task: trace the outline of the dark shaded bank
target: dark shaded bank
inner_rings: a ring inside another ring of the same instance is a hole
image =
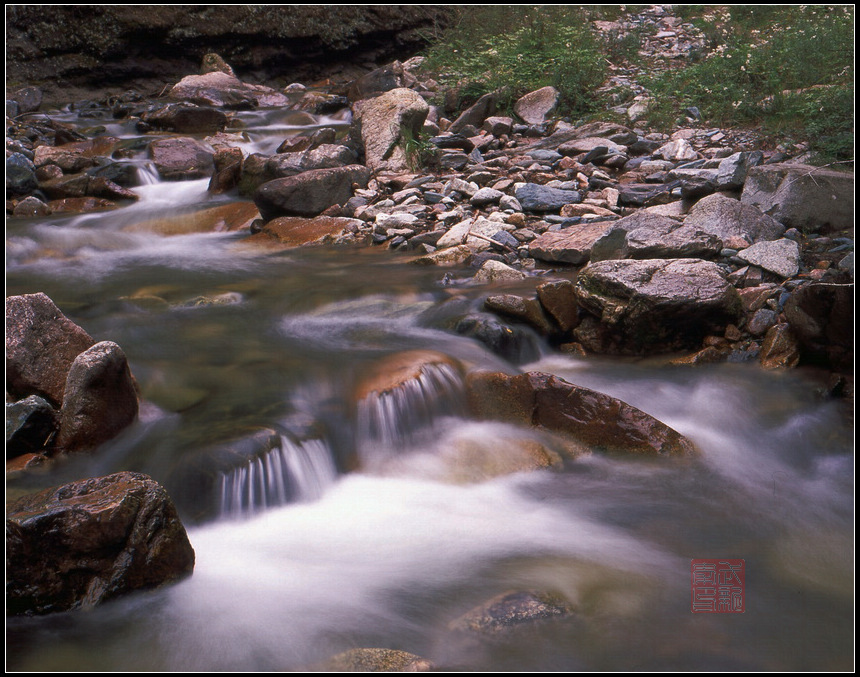
[[[204,54],[215,51],[233,65],[239,75],[266,82],[280,78],[306,82],[386,60],[412,56],[430,32],[445,22],[450,9],[443,6],[310,5],[306,6],[214,5],[176,6],[87,6],[10,5],[6,6],[7,85],[40,84],[48,100],[68,86],[84,89],[115,85],[132,86],[132,81],[159,80],[162,84],[196,71]],[[349,79],[358,76],[353,72],[343,73]]]

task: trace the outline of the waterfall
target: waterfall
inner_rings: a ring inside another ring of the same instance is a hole
[[[357,443],[359,457],[363,463],[384,459],[394,454],[397,448],[418,442],[432,433],[432,426],[439,418],[462,414],[464,405],[463,381],[455,368],[446,364],[428,364],[423,367],[417,377],[408,379],[383,393],[372,392],[359,402],[357,408]]]
[[[337,472],[332,453],[327,444],[321,440],[308,440],[297,443],[282,435],[280,446],[252,459],[248,463],[220,475],[220,515],[225,516],[249,516],[267,508],[279,506],[292,502],[311,501],[319,498],[328,486],[334,482]]]

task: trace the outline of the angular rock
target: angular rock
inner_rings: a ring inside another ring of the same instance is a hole
[[[742,203],[755,207],[790,228],[794,228],[809,233],[814,232],[823,234],[854,227],[854,174],[830,169],[798,164],[772,164],[750,168],[741,198]]]
[[[41,614],[91,607],[136,590],[149,589],[180,580],[193,572],[194,552],[172,502],[163,487],[145,475],[127,471],[104,477],[84,480],[25,496],[7,506],[6,576],[7,612],[11,614]]]
[[[533,258],[548,262],[581,265],[588,262],[592,252],[593,244],[613,228],[615,222],[609,221],[598,221],[584,224],[579,224],[557,231],[548,231],[539,236],[529,244],[529,255]]]
[[[405,87],[402,64],[396,62],[373,70],[352,81],[348,89],[347,98],[351,103],[375,97],[392,90]]]
[[[153,141],[149,147],[150,156],[161,178],[165,180],[190,180],[202,178],[208,178],[212,175],[215,168],[213,151],[191,137],[172,137]]]
[[[18,401],[6,404],[6,459],[29,453],[37,453],[46,448],[47,444],[56,431],[58,422],[56,412],[48,402],[40,397],[33,395]]]
[[[655,155],[671,162],[689,161],[694,160],[698,158],[698,154],[686,139],[675,139],[663,145],[654,152]]]
[[[356,154],[348,147],[338,144],[322,144],[317,147],[300,152],[284,153],[275,155],[268,159],[265,166],[265,176],[272,180],[289,176],[312,170],[347,166],[355,163],[357,159]]]
[[[410,155],[415,152],[408,144],[419,139],[430,107],[421,96],[412,90],[398,87],[375,98],[365,100],[353,106],[355,131],[361,140],[365,151],[365,164],[374,171],[398,171],[407,170],[416,163],[416,158]]]
[[[768,331],[759,354],[759,363],[766,369],[791,368],[796,367],[800,360],[801,352],[800,345],[795,335],[787,323],[782,323],[771,327]]]
[[[536,289],[539,301],[544,309],[555,321],[563,332],[568,332],[574,329],[579,323],[579,310],[574,285],[570,280],[558,280],[541,284]]]
[[[473,278],[474,283],[490,284],[488,283],[519,281],[526,278],[525,274],[501,262],[492,260],[489,260],[484,262]]]
[[[684,348],[697,346],[706,334],[722,332],[728,323],[736,321],[741,310],[741,301],[734,287],[726,281],[723,271],[714,263],[697,259],[610,260],[590,264],[581,271],[576,282],[577,297],[581,306],[599,318],[621,343],[637,351],[652,348]]]
[[[509,325],[500,321],[497,317],[489,315],[470,315],[458,321],[454,327],[454,331],[460,335],[476,339],[485,345],[489,350],[514,364],[521,364],[533,361],[539,357],[541,349],[536,336],[530,330],[514,324]]]
[[[6,387],[8,392],[19,399],[34,394],[45,398],[55,406],[59,406],[63,401],[63,395],[66,385],[66,377],[76,357],[95,343],[90,335],[66,317],[46,294],[40,293],[6,298]]]
[[[76,357],[68,372],[60,415],[60,423],[55,445],[58,451],[68,453],[90,450],[113,438],[134,421],[138,413],[138,397],[125,354],[117,344],[109,341],[103,341],[92,346]]]
[[[642,411],[610,396],[572,384],[555,376],[539,372],[531,372],[514,376],[489,372],[471,372],[466,378],[467,396],[470,409],[476,417],[524,425],[539,426],[567,436],[576,442],[595,451],[664,457],[673,456],[688,456],[696,453],[694,445],[686,438],[668,426]]]
[[[353,195],[353,185],[366,189],[370,176],[370,169],[359,165],[351,165],[344,167],[313,170],[265,183],[258,188],[254,196],[254,201],[264,219],[269,220],[278,216],[301,216],[310,217],[317,216],[333,205],[344,205]]]
[[[582,196],[578,191],[557,189],[534,183],[526,183],[516,189],[515,196],[525,211],[544,212],[553,212],[558,211],[566,204],[578,203],[582,201]]]
[[[627,150],[626,146],[618,144],[606,138],[594,137],[582,137],[561,144],[558,148],[559,153],[566,156],[572,156],[590,152],[597,148],[606,148],[606,153],[623,153]]]
[[[786,227],[752,206],[718,193],[702,199],[693,206],[684,220],[684,224],[692,228],[715,235],[724,241],[732,237],[743,237],[749,242],[754,243],[764,240],[774,240],[782,237]]]
[[[800,270],[801,258],[800,244],[792,240],[784,238],[776,240],[759,242],[737,253],[738,258],[785,278],[795,277]]]
[[[453,121],[448,130],[455,135],[468,126],[480,128],[486,119],[495,113],[498,96],[494,93],[489,93],[480,97],[476,103],[471,106]]]
[[[493,204],[498,204],[501,199],[505,194],[500,191],[488,187],[484,187],[475,192],[470,199],[470,204],[478,209]]]
[[[511,319],[525,323],[538,330],[541,334],[548,335],[555,331],[551,320],[545,313],[540,303],[535,299],[529,299],[513,294],[502,294],[487,297],[484,304],[485,309],[494,312]]]
[[[763,154],[760,150],[753,152],[743,152],[735,153],[721,160],[718,166],[716,183],[718,190],[736,190],[742,188],[746,180],[750,168],[759,165],[763,162]]]
[[[26,195],[34,191],[39,187],[36,177],[36,168],[33,162],[23,154],[19,153],[12,153],[6,156],[6,191],[8,197],[13,197]]]
[[[552,112],[558,104],[559,94],[555,87],[547,86],[531,92],[521,97],[514,105],[514,112],[524,121],[528,124],[541,124],[546,120],[546,116]]]
[[[677,220],[644,211],[639,211],[615,222],[613,226],[595,241],[592,246],[590,260],[594,262],[608,259],[715,258],[722,249],[722,241],[716,236],[687,225]]]
[[[812,283],[801,287],[792,293],[785,304],[784,312],[790,326],[802,346],[804,359],[840,369],[853,369],[854,313],[854,284],[842,284]]]

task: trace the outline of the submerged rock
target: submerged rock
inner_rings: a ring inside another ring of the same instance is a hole
[[[573,612],[573,606],[559,595],[530,591],[513,591],[504,593],[473,609],[449,624],[449,629],[453,631],[475,633],[491,636],[505,634],[520,626],[567,616]]]
[[[91,607],[135,590],[152,588],[181,579],[193,571],[194,553],[184,528],[166,491],[148,476],[137,473],[122,472],[105,477],[83,480],[22,497],[7,506],[6,570],[7,574],[7,611],[11,614],[41,614]]]
[[[313,671],[338,672],[424,672],[433,670],[433,664],[427,660],[413,654],[404,651],[378,648],[360,648],[350,650],[336,655],[319,665],[309,669]]]

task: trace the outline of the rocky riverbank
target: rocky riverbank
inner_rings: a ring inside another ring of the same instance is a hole
[[[451,333],[473,338],[517,369],[534,334],[559,352],[585,357],[646,358],[680,367],[721,362],[757,363],[763,370],[812,366],[827,375],[824,395],[853,401],[853,172],[812,165],[801,149],[757,147],[753,133],[701,127],[694,116],[671,134],[652,131],[632,107],[586,123],[557,118],[558,93],[550,87],[528,93],[508,112],[491,93],[462,111],[444,107],[445,92],[421,69],[421,58],[391,62],[336,88],[296,82],[277,88],[236,76],[240,63],[227,51],[228,60],[208,53],[198,71],[164,82],[160,95],[130,90],[73,102],[63,111],[49,108],[38,86],[19,87],[7,99],[7,216],[13,220],[124,209],[138,201],[140,159],[150,163],[161,182],[208,180],[209,194],[229,196],[229,202],[190,214],[138,222],[127,231],[173,235],[229,231],[239,234],[235,246],[254,255],[301,247],[385,249],[402,261],[437,272],[440,288],[481,293],[483,311],[446,327]],[[384,419],[392,410],[409,417],[410,392],[454,400],[475,420],[503,422],[525,429],[518,452],[503,459],[465,438],[453,444],[447,477],[470,481],[536,468],[555,468],[586,453],[637,455],[669,461],[696,457],[695,444],[666,424],[618,399],[539,371],[517,374],[469,370],[461,361],[431,351],[403,351],[373,364],[356,385],[350,407],[376,419],[367,446],[380,446],[397,423]],[[194,555],[165,490],[143,475],[128,473],[74,483],[18,499],[9,513],[14,613],[42,613],[90,606],[127,592],[181,579],[193,568]],[[66,317],[44,293],[7,298],[7,472],[25,473],[71,454],[94,451],[132,425],[139,411],[138,389],[120,346],[96,340]],[[543,592],[509,591],[451,625],[451,632],[488,633],[570,614],[570,605]],[[325,114],[338,122],[280,138],[274,152],[251,152],[239,112],[288,109],[298,125]],[[221,489],[254,487],[253,464],[285,452],[286,437],[268,429],[251,451],[212,453],[225,472],[246,468]],[[44,553],[36,545],[45,529],[76,531],[81,510],[112,513],[103,531]],[[396,665],[408,670],[428,669],[427,660],[382,649],[337,657],[336,665]],[[71,551],[87,560],[92,577],[64,581],[41,575],[53,569],[84,566],[65,559]],[[141,539],[168,561],[140,565]],[[668,52],[694,49],[696,43],[678,29]],[[346,469],[371,466],[359,444]],[[217,490],[210,471],[198,484],[208,500]],[[144,301],[167,309],[170,301],[154,289]],[[134,137],[112,136],[109,125],[135,130]],[[108,35],[104,54],[116,48]],[[104,555],[94,567],[92,549]]]

